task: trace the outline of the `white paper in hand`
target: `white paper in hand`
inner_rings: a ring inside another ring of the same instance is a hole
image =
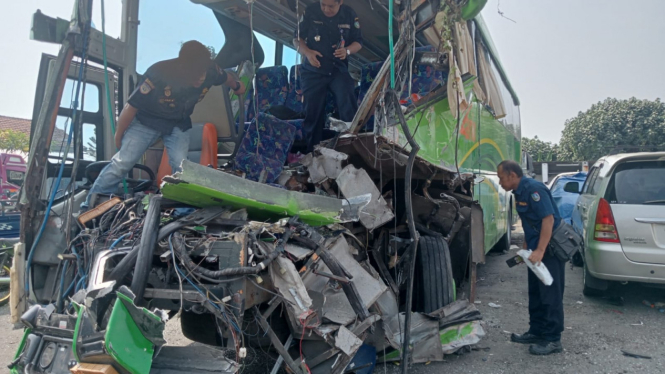
[[[530,270],[534,272],[534,273],[546,286],[550,286],[553,282],[553,279],[550,273],[546,267],[542,262],[538,265],[534,265],[529,259],[530,255],[532,254],[532,250],[528,250],[521,249],[516,254],[522,257],[524,261]]]

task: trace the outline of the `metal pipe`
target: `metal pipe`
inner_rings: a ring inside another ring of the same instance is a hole
[[[273,368],[270,373],[271,374],[277,374],[281,368],[284,361],[284,358],[280,355],[275,363],[274,367]],[[288,352],[293,340],[293,336],[294,335],[290,334],[284,346]]]

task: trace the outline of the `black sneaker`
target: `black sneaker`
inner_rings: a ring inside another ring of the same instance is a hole
[[[544,341],[543,340],[540,336],[539,336],[529,333],[531,332],[527,332],[523,334],[517,334],[515,333],[511,334],[510,340],[513,342],[523,344],[538,344]]]
[[[560,341],[553,342],[543,342],[539,344],[534,344],[529,347],[529,352],[534,355],[550,355],[550,354],[562,352],[563,349]]]

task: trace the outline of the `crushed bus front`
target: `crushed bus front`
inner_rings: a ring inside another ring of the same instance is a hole
[[[220,150],[210,162],[202,149],[197,161],[183,160],[181,173],[161,172],[158,164],[137,166],[143,178],[128,178],[113,196],[96,196],[90,210],[79,214],[78,208],[105,162],[81,161],[81,152],[51,164],[48,146],[56,135],[54,118],[66,79],[87,65],[70,59],[81,52],[83,38],[90,33],[93,48],[99,40],[89,24],[90,2],[78,0],[74,19],[62,35],[40,34],[63,44],[59,58],[47,59],[49,83],[45,85],[21,202],[23,223],[20,243],[16,244],[12,292],[12,316],[26,326],[24,338],[11,365],[13,373],[87,373],[94,368],[109,373],[207,372],[233,373],[243,366],[248,347],[273,348],[280,356],[276,366],[286,365],[293,373],[340,373],[359,368],[371,368],[378,361],[407,360],[411,363],[442,361],[445,355],[476,343],[485,335],[474,303],[476,266],[492,246],[509,244],[512,202],[491,172],[502,159],[519,159],[519,103],[502,70],[479,12],[485,1],[410,2],[401,11],[399,29],[400,38],[389,51],[372,50],[383,58],[360,67],[360,106],[351,124],[329,119],[330,137],[308,154],[295,159],[288,153],[297,140],[303,122],[276,118],[264,111],[251,118],[244,99],[222,91],[203,100],[192,117],[200,142]],[[254,98],[265,97],[260,88],[283,81],[270,76],[287,72],[285,67],[258,68],[244,59],[236,69],[245,81],[256,80]],[[252,33],[249,20],[229,20],[238,10],[216,1],[204,1],[227,31]],[[163,334],[166,322],[176,317],[185,337],[208,346],[197,350],[169,346]],[[135,35],[136,1],[125,1],[127,36]],[[257,20],[267,22],[273,3],[256,1]],[[218,125],[211,113],[221,112],[226,125],[224,136],[217,136]],[[126,100],[128,74],[115,77]],[[286,29],[298,10],[283,10]],[[103,78],[106,70],[92,70],[89,79]],[[59,193],[64,169],[71,182]],[[103,127],[105,139],[112,139],[109,127]],[[275,41],[286,37],[283,32],[274,32]],[[233,354],[225,356],[213,347],[220,347]],[[74,125],[83,121],[70,112]],[[370,28],[369,35],[385,32]],[[88,48],[91,57],[100,50]]]

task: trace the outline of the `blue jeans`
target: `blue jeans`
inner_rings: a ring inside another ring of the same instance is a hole
[[[135,118],[123,135],[121,148],[112,158],[110,163],[102,170],[89,192],[83,207],[88,207],[92,194],[113,194],[118,189],[118,185],[153,143],[161,137],[168,154],[170,166],[174,172],[181,171],[180,167],[182,162],[187,156],[189,148],[189,131],[182,131],[179,127],[174,128],[170,135],[163,135],[158,131],[143,125]]]

